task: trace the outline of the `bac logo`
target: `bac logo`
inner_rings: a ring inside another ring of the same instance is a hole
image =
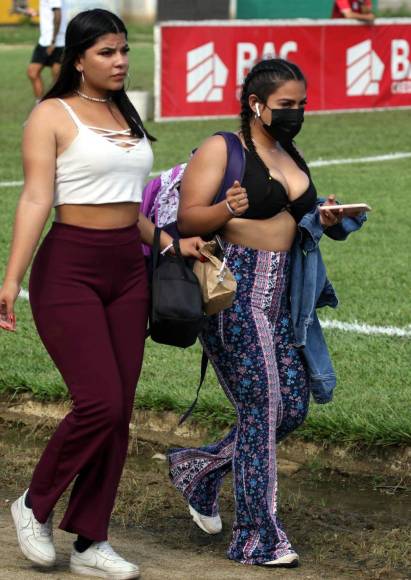
[[[379,82],[381,81],[384,71],[384,64],[378,56],[372,49],[371,40],[367,40],[348,48],[346,55],[346,63],[347,67],[346,74],[346,87],[348,96],[370,95],[379,95]]]
[[[227,83],[228,70],[220,58],[214,51],[214,43],[210,42],[187,52],[187,81],[186,85],[188,102],[219,102],[223,101],[223,89]]]

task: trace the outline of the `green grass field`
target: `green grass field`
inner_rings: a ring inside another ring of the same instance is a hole
[[[364,229],[342,244],[324,239],[322,248],[329,276],[336,287],[340,300],[340,308],[321,312],[321,319],[363,323],[380,326],[411,327],[409,300],[411,280],[409,255],[411,159],[375,163],[332,166],[312,169],[319,194],[336,193],[339,199],[346,202],[367,201],[374,209]],[[411,339],[381,335],[371,336],[338,330],[325,330],[326,335],[338,376],[338,386],[333,403],[325,406],[312,405],[308,420],[298,432],[299,436],[325,443],[330,442],[388,445],[411,442],[410,390]],[[360,157],[411,150],[409,135],[409,111],[381,112],[307,116],[298,144],[308,160]],[[37,337],[27,301],[19,298],[17,306],[18,331],[15,335],[0,333],[0,393],[32,392],[38,399],[53,399],[66,396],[66,389]],[[24,73],[32,48],[32,30],[16,32],[11,40],[15,46],[0,45],[1,73],[0,106],[1,140],[0,182],[21,180],[20,145],[22,125],[33,104],[30,87]],[[186,351],[155,345],[148,340],[144,367],[136,403],[140,407],[181,411],[191,402],[199,375],[200,349],[196,346]],[[156,171],[186,159],[192,147],[217,130],[237,128],[236,120],[146,124],[159,140],[154,146]],[[194,416],[199,421],[220,428],[234,421],[233,411],[210,370]],[[131,70],[132,88],[152,89],[153,56],[149,33],[143,28],[135,28],[132,35]],[[11,232],[13,215],[20,188],[2,186],[0,221],[0,271],[4,270]],[[10,39],[10,32],[0,29],[0,43]]]

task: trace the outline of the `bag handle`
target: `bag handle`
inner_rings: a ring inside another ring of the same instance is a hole
[[[152,250],[152,258],[153,260],[152,267],[153,273],[156,268],[158,264],[160,252],[160,242],[161,228],[160,228],[156,226],[154,232],[154,236]]]
[[[181,252],[180,244],[178,239],[173,239],[173,246],[177,260],[181,270],[183,276],[187,281],[188,277],[188,276],[185,262]]]
[[[152,249],[153,265],[152,269],[154,274],[154,272],[158,265],[160,256],[160,238],[162,229],[156,226],[154,233],[153,245]],[[172,243],[175,252],[175,256],[179,265],[181,269],[182,274],[186,280],[188,277],[186,272],[184,259],[181,253],[180,245],[178,239],[173,239]]]
[[[184,414],[180,418],[178,425],[179,426],[187,419],[192,412],[197,403],[199,396],[200,391],[205,378],[206,373],[208,364],[208,357],[204,349],[203,350],[201,362],[201,371],[200,380],[199,384],[197,388],[196,396],[193,402]]]

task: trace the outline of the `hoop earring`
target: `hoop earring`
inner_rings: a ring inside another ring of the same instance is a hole
[[[81,71],[81,80],[83,84],[84,86],[85,84],[85,80],[84,73],[85,72]]]

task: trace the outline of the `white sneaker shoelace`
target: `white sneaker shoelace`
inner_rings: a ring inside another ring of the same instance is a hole
[[[102,553],[107,556],[118,559],[124,559],[118,554],[117,554],[110,544],[106,541],[97,544],[96,548]]]
[[[45,523],[41,523],[36,520],[34,516],[33,517],[33,529],[35,536],[40,537],[45,537],[50,538],[52,535],[52,518],[50,517]]]

